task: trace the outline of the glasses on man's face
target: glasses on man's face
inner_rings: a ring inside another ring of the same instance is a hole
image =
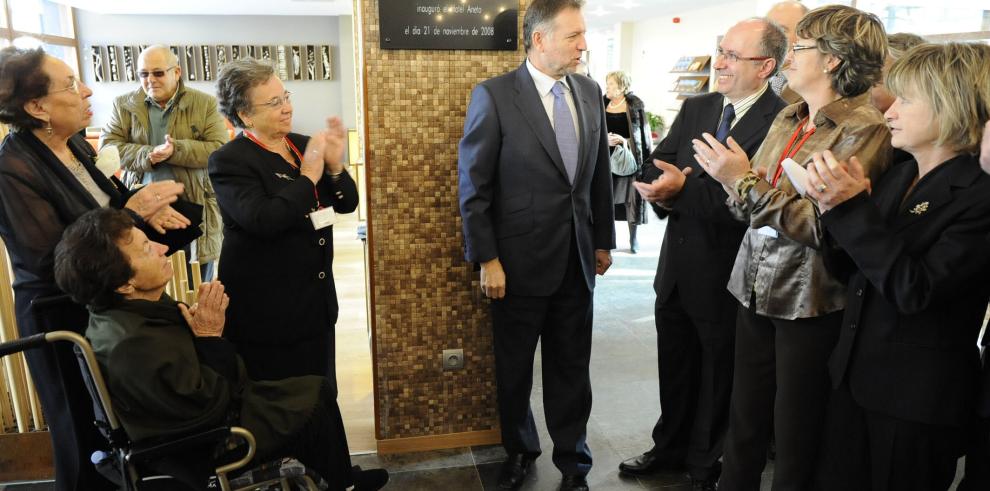
[[[168,71],[177,67],[173,66],[162,70],[153,70],[149,71],[145,70],[138,71],[138,76],[143,79],[150,77],[148,76],[153,76],[156,78],[162,78]]]
[[[75,94],[80,94],[82,82],[78,79],[74,77],[70,77],[71,83],[66,87],[60,89],[49,91],[49,94],[52,94],[66,91],[71,92]]]
[[[290,103],[291,92],[286,91],[283,96],[279,97],[275,97],[270,100],[266,102],[257,104],[253,104],[253,106],[263,106],[269,109],[276,110],[282,108],[284,104]]]
[[[725,51],[721,48],[717,48],[717,57],[720,57],[727,61],[731,63],[735,63],[740,60],[749,61],[762,61],[767,60],[772,58],[770,57],[763,56],[761,57],[746,57],[740,56],[736,53],[732,51]]]
[[[790,50],[792,53],[796,53],[803,50],[813,49],[817,49],[817,45],[801,45],[797,43],[795,43],[791,45]]]

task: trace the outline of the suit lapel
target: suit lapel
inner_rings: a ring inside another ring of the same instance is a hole
[[[748,148],[748,144],[760,131],[771,123],[776,114],[773,110],[773,106],[772,102],[774,97],[773,91],[768,87],[764,93],[754,104],[730,131],[729,135],[743,148]]]
[[[717,131],[717,128],[721,118],[723,96],[714,96],[702,101],[703,103],[698,109],[698,113],[697,126],[690,137],[692,139],[698,139],[703,141],[702,134],[706,132],[714,136]],[[703,168],[692,159],[684,167],[694,167],[693,171],[698,179],[708,175]]]
[[[556,138],[545,109],[536,89],[535,84],[526,67],[524,61],[522,66],[516,70],[516,80],[515,89],[518,95],[514,100],[515,105],[529,125],[554,165],[566,180],[567,174],[557,145]]]
[[[574,183],[576,185],[585,169],[591,167],[588,160],[589,156],[589,150],[591,146],[591,140],[595,135],[590,135],[590,129],[593,125],[592,119],[593,114],[590,94],[580,88],[574,76],[567,76],[568,85],[571,89],[578,120],[579,150],[578,165],[575,174]]]

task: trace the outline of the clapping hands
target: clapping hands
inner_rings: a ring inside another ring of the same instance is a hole
[[[225,323],[225,311],[229,304],[229,297],[224,292],[224,287],[220,281],[200,283],[197,296],[197,301],[190,307],[180,302],[179,308],[193,333],[197,337],[217,337],[222,334]]]

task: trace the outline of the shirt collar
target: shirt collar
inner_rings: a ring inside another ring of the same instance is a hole
[[[769,87],[769,83],[764,83],[762,87],[754,93],[734,103],[733,102],[734,112],[738,114],[745,112],[750,107],[762,96]],[[732,102],[727,97],[723,97],[723,109]]]
[[[538,94],[541,98],[545,97],[552,89],[554,85],[558,80],[538,70],[527,58],[526,62],[526,66],[535,84]],[[559,79],[563,84],[566,91],[571,91],[566,77]]]
[[[828,104],[823,107],[816,118],[815,124],[818,126],[823,119],[831,121],[834,125],[839,125],[852,115],[854,109],[870,102],[868,91],[860,95],[849,97],[843,97]],[[808,115],[808,103],[802,100],[798,103],[790,105],[782,111],[785,117],[796,119],[801,119]]]
[[[150,96],[146,96],[145,101],[149,106],[153,106],[158,107],[163,111],[167,111],[173,107],[177,102],[180,97],[181,92],[181,86],[177,86],[176,91],[166,104],[164,108],[161,108],[155,100]]]

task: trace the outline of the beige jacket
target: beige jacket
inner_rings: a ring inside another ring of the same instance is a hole
[[[739,219],[750,224],[740,246],[728,286],[730,292],[744,307],[753,308],[758,315],[789,320],[820,316],[844,309],[846,296],[845,286],[827,271],[821,251],[824,232],[820,222],[816,204],[811,199],[799,195],[786,174],[782,174],[776,189],[765,180],[758,181],[739,204],[730,197],[728,201],[731,212]],[[873,183],[889,167],[891,158],[890,133],[881,114],[869,104],[869,93],[840,99],[823,107],[815,117],[816,130],[795,155],[794,160],[804,166],[814,153],[830,149],[841,161],[857,155]],[[808,111],[806,103],[801,102],[784,108],[777,116],[762,145],[752,160],[753,168],[766,167],[770,177],[776,174],[779,157]],[[749,305],[755,297],[755,305]]]
[[[222,241],[222,223],[214,191],[207,172],[208,159],[210,154],[228,141],[228,134],[223,119],[217,110],[217,102],[211,95],[186,87],[180,81],[167,132],[175,141],[174,154],[165,162],[171,165],[177,180],[185,185],[185,198],[204,207],[202,226],[203,233],[197,244],[197,259],[202,263],[218,258]],[[123,181],[129,188],[141,182],[144,172],[152,169],[148,156],[154,147],[148,143],[150,122],[145,93],[141,88],[115,98],[111,120],[103,130],[99,146],[112,145],[118,147],[124,172]]]

